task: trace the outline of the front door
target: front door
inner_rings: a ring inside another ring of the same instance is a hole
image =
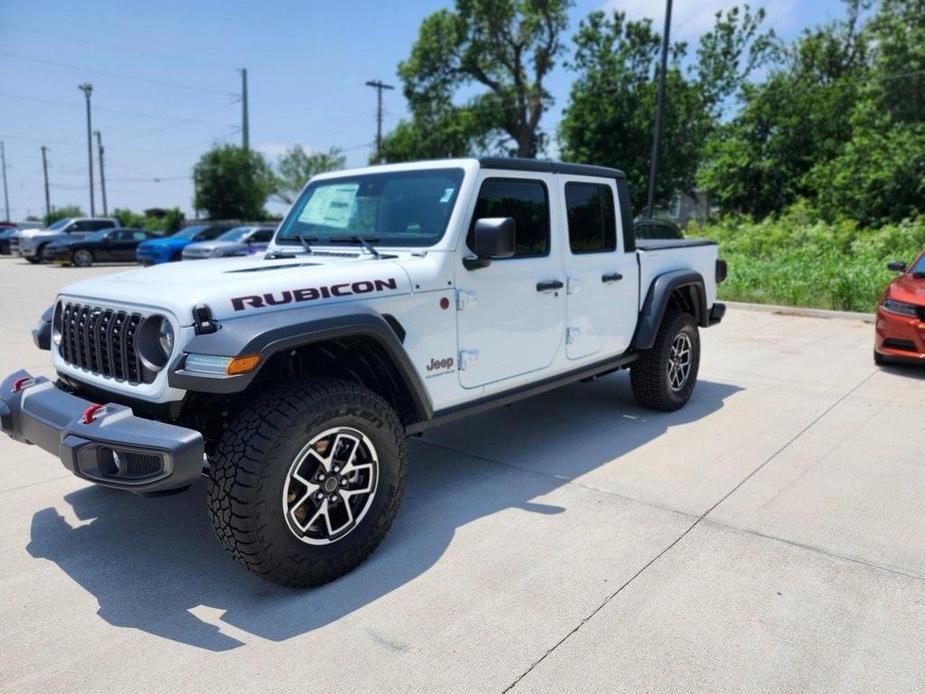
[[[566,354],[571,360],[594,356],[603,358],[623,353],[630,345],[638,318],[638,265],[635,251],[625,252],[621,224],[622,220],[616,202],[618,198],[615,181],[560,175],[557,179],[559,198],[565,201],[562,222],[567,230],[568,246],[565,250],[567,282]]]
[[[558,206],[554,194],[555,176],[551,174],[508,172],[501,176],[483,172],[480,177],[479,194],[470,218],[469,237],[459,256],[471,255],[471,236],[475,221],[480,218],[512,217],[515,222],[515,254],[513,258],[493,260],[489,266],[473,270],[466,270],[461,263],[457,272],[458,306],[459,380],[464,388],[473,388],[495,383],[550,366],[562,343],[565,317],[565,296],[562,263],[561,233],[557,233]]]

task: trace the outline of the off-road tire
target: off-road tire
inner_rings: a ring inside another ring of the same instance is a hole
[[[336,379],[314,378],[297,381],[265,390],[232,416],[218,443],[209,468],[208,505],[213,528],[226,550],[250,571],[274,583],[299,588],[321,585],[347,573],[364,561],[383,539],[397,514],[405,483],[407,458],[404,428],[392,407],[378,395],[360,385]],[[362,432],[375,446],[379,459],[378,484],[369,509],[353,530],[331,544],[311,545],[302,541],[290,530],[282,506],[283,491],[293,461],[315,434],[340,425]]]
[[[672,308],[667,308],[652,348],[641,353],[640,357],[632,365],[630,371],[632,391],[637,401],[646,408],[662,411],[674,411],[684,406],[689,399],[696,384],[700,358],[700,343],[698,326],[694,317],[689,313]],[[691,349],[691,364],[686,381],[679,390],[674,390],[669,383],[669,359],[674,341],[682,333],[686,334],[690,341]]]

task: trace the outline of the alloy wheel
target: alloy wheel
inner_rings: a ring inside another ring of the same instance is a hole
[[[378,453],[369,438],[358,430],[347,427],[337,427],[325,431],[313,437],[294,459],[285,482],[282,498],[283,511],[288,527],[300,541],[314,545],[325,545],[338,541],[356,528],[369,510],[377,489],[379,466]]]
[[[690,373],[692,362],[692,345],[690,337],[682,331],[674,339],[670,348],[667,377],[670,388],[675,392],[682,390],[687,383]]]

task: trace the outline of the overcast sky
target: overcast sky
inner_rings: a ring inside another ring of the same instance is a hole
[[[240,67],[248,68],[251,145],[273,158],[295,143],[310,149],[344,148],[350,165],[366,164],[374,138],[375,93],[363,83],[378,78],[400,86],[395,75],[396,63],[407,56],[422,17],[452,2],[436,0],[343,0],[339,2],[176,0],[143,3],[132,0],[91,0],[81,1],[3,0],[0,9],[0,139],[5,142],[11,218],[20,219],[45,212],[40,145],[47,145],[52,205],[79,204],[89,212],[84,97],[77,84],[92,82],[93,128],[101,131],[105,149],[108,208],[180,207],[190,215],[192,206],[191,166],[212,142],[240,142]],[[839,0],[765,2],[770,25],[786,38],[803,28],[841,15]],[[694,41],[711,23],[714,11],[736,4],[725,0],[675,0],[673,37]],[[578,0],[572,13],[571,36],[582,16],[599,8],[622,8],[632,17],[653,17],[660,29],[665,3],[640,0]],[[570,74],[559,68],[549,83],[557,103],[544,119],[543,127],[553,131],[567,99]],[[407,112],[400,90],[386,93],[386,131]]]

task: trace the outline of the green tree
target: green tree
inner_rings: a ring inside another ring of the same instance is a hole
[[[561,34],[567,26],[567,12],[572,0],[456,0],[455,10],[439,10],[424,19],[408,59],[399,65],[399,72],[412,115],[411,121],[402,123],[384,142],[383,153],[388,160],[467,154],[486,147],[524,157],[533,157],[543,148],[544,140],[539,125],[543,113],[549,108],[551,97],[544,83],[563,49]],[[484,90],[460,104],[457,100],[460,90]]]
[[[626,171],[634,207],[641,210],[646,197],[656,103],[657,77],[661,40],[650,20],[628,21],[623,13],[594,12],[583,21],[574,39],[575,53],[570,65],[577,73],[558,133],[563,158],[612,166]],[[764,11],[752,13],[747,6],[717,13],[713,29],[702,36],[697,52],[698,60],[686,75],[681,66],[687,46],[679,41],[671,46],[669,67],[666,76],[666,102],[663,117],[655,195],[657,204],[664,204],[678,191],[693,194],[703,155],[702,143],[714,129],[729,98],[739,94],[752,71],[765,64],[776,47],[773,34],[760,32]]]
[[[46,225],[49,225],[61,219],[73,217],[83,217],[88,216],[79,205],[67,205],[65,206],[52,209],[49,213],[43,216],[43,220]]]
[[[706,144],[704,163],[699,172],[699,184],[710,192],[712,201],[726,211],[744,212],[758,218],[781,211],[799,199],[816,200],[819,180],[818,170],[839,155],[852,133],[851,116],[866,81],[869,49],[861,28],[860,17],[866,7],[865,0],[849,0],[847,18],[805,32],[791,45],[783,48],[781,61],[762,83],[742,87],[742,109],[733,119],[715,130]]]
[[[255,151],[225,144],[214,146],[200,158],[193,170],[195,190],[194,206],[198,209],[205,210],[210,218],[249,220],[259,219],[265,216],[264,204],[275,189],[276,180],[272,170],[263,155]]]
[[[123,227],[134,228],[142,228],[145,223],[145,216],[128,209],[122,208],[117,208],[112,211],[111,216],[118,220],[120,225]]]
[[[280,156],[277,164],[276,187],[275,195],[283,202],[287,204],[292,204],[307,182],[314,176],[320,173],[342,169],[346,162],[346,157],[339,148],[331,148],[326,152],[316,152],[308,153],[299,145],[295,145]]]

